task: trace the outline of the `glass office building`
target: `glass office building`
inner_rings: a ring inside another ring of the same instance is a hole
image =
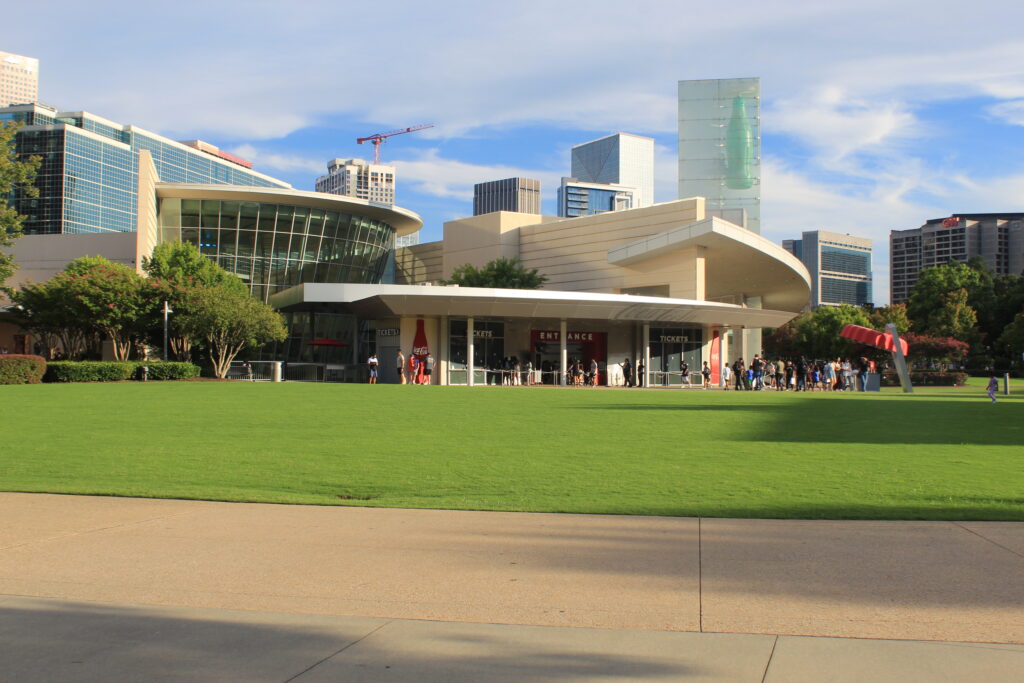
[[[574,178],[563,178],[557,195],[558,217],[575,217],[629,209],[636,207],[637,197],[637,189],[618,185],[581,182]]]
[[[802,233],[802,239],[783,240],[782,247],[801,260],[810,274],[812,289],[810,303],[812,307],[847,304],[858,306],[873,302],[872,281],[872,240],[865,238],[824,231],[808,231]]]
[[[61,112],[37,103],[0,108],[0,120],[20,123],[24,126],[17,134],[16,150],[19,156],[37,155],[43,158],[37,181],[39,197],[15,196],[14,207],[27,218],[23,226],[26,234],[78,234],[112,232],[132,232],[137,230],[139,170],[139,154],[144,150],[150,152],[159,182],[171,182],[289,188],[288,184],[257,172],[221,157],[131,126],[124,126],[85,112]]]
[[[679,152],[679,198],[699,196],[706,197],[706,210],[719,215],[742,210],[745,214],[745,227],[760,234],[760,140],[760,78],[738,78],[730,79],[679,81],[678,86]]]
[[[571,177],[582,182],[608,185],[617,184],[633,189],[634,195],[633,208],[640,208],[652,205],[654,201],[654,139],[626,133],[618,133],[574,146],[571,151]]]

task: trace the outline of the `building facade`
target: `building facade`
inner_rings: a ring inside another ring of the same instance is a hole
[[[630,209],[636,207],[638,200],[638,190],[634,188],[613,184],[586,183],[574,178],[563,178],[557,194],[558,217],[575,217]]]
[[[37,59],[0,51],[0,107],[16,104],[30,103],[38,100],[39,64]]]
[[[682,198],[694,196],[705,197],[708,210],[742,210],[745,214],[744,225],[753,232],[760,233],[760,167],[761,143],[759,109],[760,105],[760,78],[738,78],[728,79],[680,81],[678,86],[679,152],[678,196]]]
[[[474,185],[473,216],[481,215],[497,211],[505,211],[541,215],[541,180],[525,178],[509,178],[481,183]]]
[[[341,159],[335,158],[328,163],[328,174],[317,178],[315,182],[316,191],[326,193],[358,198],[377,203],[395,204],[396,168],[387,165],[373,164],[359,158]]]
[[[871,239],[824,231],[807,231],[802,233],[802,239],[783,240],[783,248],[801,260],[810,274],[812,286],[810,304],[812,308],[847,304],[859,307],[873,302],[872,277],[872,243]]]
[[[571,151],[571,176],[578,181],[606,185],[616,184],[635,189],[635,208],[647,207],[654,203],[654,142],[652,138],[623,133],[618,133],[574,146]]]
[[[907,230],[891,230],[890,235],[890,278],[892,303],[906,303],[922,269],[947,263],[951,260],[965,264],[976,255],[982,257],[996,275],[1024,273],[1024,213],[985,213],[981,214],[959,214],[927,221],[919,228]]]

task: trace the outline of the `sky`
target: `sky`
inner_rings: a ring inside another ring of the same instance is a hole
[[[516,175],[542,179],[545,213],[554,214],[558,180],[569,173],[571,146],[621,131],[655,138],[656,202],[677,199],[677,81],[757,76],[762,79],[762,234],[776,243],[818,228],[874,239],[874,303],[888,304],[888,231],[918,227],[926,220],[960,213],[1024,211],[1024,3],[1017,1],[878,0],[699,3],[658,1],[564,3],[463,1],[407,2],[178,0],[172,9],[161,3],[53,0],[44,7],[23,3],[4,9],[0,49],[40,59],[40,99],[61,109],[87,111],[179,139],[203,139],[255,162],[256,169],[308,190],[333,157],[372,157],[372,146],[355,144],[356,137],[427,123],[436,127],[392,138],[381,147],[384,162],[397,167],[397,204],[423,216],[422,241],[440,240],[444,221],[472,214],[472,184]]]

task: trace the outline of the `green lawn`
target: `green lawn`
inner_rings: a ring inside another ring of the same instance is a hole
[[[967,388],[920,390],[910,397],[889,389],[879,395],[667,390],[433,387],[199,382],[0,386],[5,415],[0,453],[0,490],[245,501],[434,508],[739,517],[1024,520],[1024,401],[1018,393],[992,406],[977,381]]]

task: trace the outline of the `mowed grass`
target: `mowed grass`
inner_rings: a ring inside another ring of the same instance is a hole
[[[892,389],[876,395],[674,390],[425,387],[282,383],[155,382],[0,387],[4,416],[0,446],[1,490],[233,501],[460,509],[769,518],[1024,520],[1024,399],[1012,395],[991,406],[981,386],[924,390],[907,397]]]

